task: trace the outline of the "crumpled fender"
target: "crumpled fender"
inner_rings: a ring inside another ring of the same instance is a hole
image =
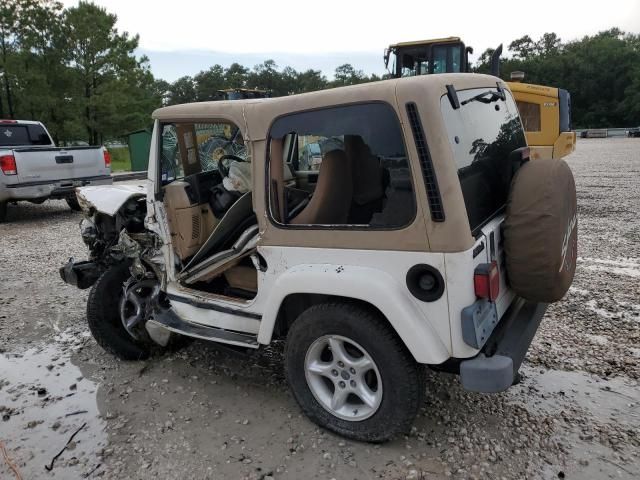
[[[147,195],[147,186],[144,182],[139,184],[109,185],[80,187],[76,189],[77,197],[83,210],[87,210],[92,207],[99,212],[112,216],[116,214],[119,210],[129,199],[137,197],[143,197]]]

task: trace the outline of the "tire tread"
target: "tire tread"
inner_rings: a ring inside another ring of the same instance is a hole
[[[357,318],[359,322],[366,322],[369,329],[375,331],[376,341],[393,351],[398,358],[394,358],[399,364],[390,366],[394,369],[404,369],[408,377],[414,380],[403,385],[402,406],[398,405],[397,419],[377,418],[378,413],[369,419],[359,422],[337,421],[327,425],[325,417],[330,416],[315,400],[309,391],[309,395],[313,401],[309,402],[294,391],[294,395],[303,411],[311,420],[339,434],[358,440],[372,442],[383,442],[400,433],[408,431],[423,402],[426,384],[423,366],[417,363],[396,333],[379,313],[355,303],[345,302],[329,302],[311,306],[298,317],[290,329],[286,347],[287,353],[296,346],[297,337],[304,333],[303,328],[296,327],[296,323],[302,319],[303,323],[307,322],[306,318],[322,318],[338,310],[345,316],[352,319]],[[294,382],[289,362],[285,361],[287,378],[293,390]],[[359,428],[371,419],[375,419],[371,428]]]

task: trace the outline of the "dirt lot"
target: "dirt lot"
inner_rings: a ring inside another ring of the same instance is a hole
[[[126,478],[144,479],[203,478],[295,479],[442,478],[515,478],[636,479],[640,477],[640,149],[640,140],[634,139],[583,140],[568,161],[576,174],[579,200],[579,260],[576,280],[566,299],[550,308],[523,368],[523,382],[501,395],[465,393],[454,376],[429,373],[427,399],[411,433],[387,444],[374,445],[351,442],[318,429],[301,414],[283,379],[281,345],[249,354],[197,342],[182,351],[146,362],[121,362],[102,351],[88,334],[85,318],[86,293],[61,283],[57,270],[70,256],[81,258],[87,253],[78,233],[79,214],[70,212],[63,202],[9,206],[9,223],[0,226],[0,435],[7,454],[25,479]],[[16,478],[0,452],[0,479]],[[49,471],[44,469],[78,429],[78,433]]]

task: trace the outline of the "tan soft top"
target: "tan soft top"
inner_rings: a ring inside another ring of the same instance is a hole
[[[473,242],[457,173],[457,169],[441,113],[441,97],[447,93],[446,85],[452,84],[458,91],[473,88],[495,88],[497,82],[505,86],[500,78],[479,74],[437,74],[380,81],[276,98],[205,102],[177,105],[158,109],[153,114],[154,119],[177,122],[221,120],[233,122],[242,128],[245,141],[251,145],[254,187],[253,194],[254,211],[257,213],[262,245],[326,248],[348,248],[413,251],[456,252],[471,249]],[[413,223],[402,229],[373,231],[365,229],[292,229],[279,227],[268,219],[265,162],[269,154],[268,132],[273,121],[281,115],[333,106],[368,102],[385,102],[394,109],[404,132],[414,185],[418,211]],[[407,103],[415,103],[419,110],[444,203],[446,220],[440,223],[432,221],[429,214],[427,195],[421,169],[417,151],[411,138],[410,123],[405,107]]]
[[[375,99],[395,94],[396,88],[400,86],[405,91],[415,89],[416,95],[432,94],[439,98],[446,89],[445,85],[452,84],[459,90],[470,88],[494,87],[500,79],[487,75],[462,73],[464,74],[446,74],[428,75],[386,80],[293,95],[283,97],[199,102],[175,105],[156,109],[152,115],[153,119],[164,121],[196,120],[212,118],[242,118],[248,105],[260,104],[259,112],[263,113],[271,111],[276,116],[286,111],[290,112],[353,102],[364,101],[368,98]]]

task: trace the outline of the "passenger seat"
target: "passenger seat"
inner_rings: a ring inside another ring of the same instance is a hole
[[[198,204],[193,202],[189,195],[190,184],[183,181],[174,181],[164,187],[164,203],[167,213],[172,242],[177,255],[182,261],[195,254],[210,235],[218,221],[214,216],[208,204]]]
[[[353,193],[352,169],[351,163],[343,150],[333,150],[325,154],[321,164],[316,187],[312,196],[306,207],[288,223],[295,224],[347,224]]]

